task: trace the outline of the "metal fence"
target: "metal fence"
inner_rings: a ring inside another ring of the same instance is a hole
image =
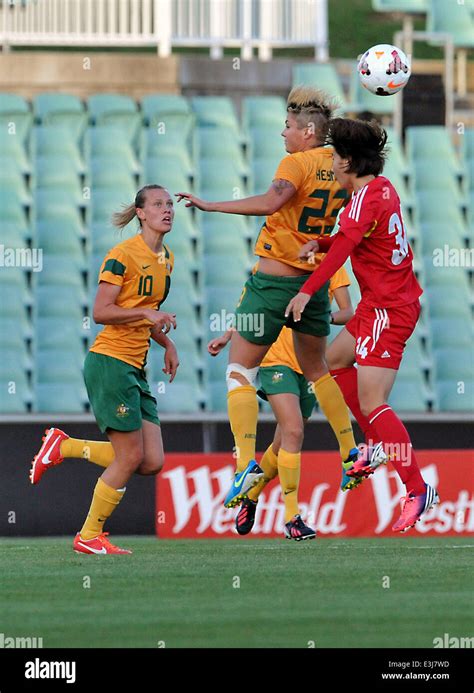
[[[0,41],[5,51],[10,46],[41,46],[156,47],[160,56],[167,57],[174,47],[207,47],[212,58],[220,58],[225,47],[240,49],[242,59],[251,59],[256,48],[260,60],[271,60],[273,48],[312,47],[318,60],[325,61],[328,57],[328,29],[327,0],[0,0]]]

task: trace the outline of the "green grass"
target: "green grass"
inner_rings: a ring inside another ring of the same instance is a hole
[[[433,639],[448,632],[452,636],[468,636],[472,629],[473,607],[471,578],[473,559],[472,540],[457,538],[412,538],[336,540],[320,539],[302,544],[281,540],[160,540],[150,537],[114,538],[115,543],[134,549],[134,556],[86,557],[72,552],[70,539],[1,539],[2,566],[0,582],[1,631],[8,637],[43,637],[43,647],[156,647],[163,640],[166,647],[307,647],[312,640],[316,647],[433,647]],[[385,575],[390,579],[390,588],[382,587]],[[90,588],[84,587],[90,577]]]

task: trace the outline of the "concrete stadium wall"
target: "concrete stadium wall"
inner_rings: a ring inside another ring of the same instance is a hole
[[[29,52],[17,51],[0,54],[0,91],[14,92],[26,98],[31,98],[41,92],[56,91],[66,92],[84,98],[93,93],[119,92],[137,98],[150,93],[162,92],[179,93],[178,73],[179,57],[160,58],[156,55],[143,53],[131,54],[87,51],[87,48],[78,52],[42,51]]]
[[[87,513],[95,484],[101,473],[100,467],[82,460],[67,460],[57,469],[46,474],[38,486],[32,487],[28,478],[30,462],[39,447],[44,428],[52,422],[35,423],[0,423],[0,537],[73,535],[80,529]],[[128,485],[124,500],[106,528],[115,534],[154,534],[155,478],[134,476]],[[201,422],[187,423],[176,421],[163,423],[164,450],[171,452],[229,451],[230,456],[233,443],[228,424],[221,421],[204,426]],[[406,423],[416,449],[472,448],[472,423],[464,422],[415,421]],[[333,434],[326,421],[316,420],[306,428],[305,450],[335,450]],[[86,439],[101,439],[95,423],[71,423],[55,421],[54,425],[61,427],[74,437]],[[274,423],[259,423],[258,435],[259,450],[264,450],[272,440]]]

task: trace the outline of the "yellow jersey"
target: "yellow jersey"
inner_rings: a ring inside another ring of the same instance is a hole
[[[299,374],[303,374],[296,357],[293,344],[293,337],[291,328],[283,327],[277,340],[271,347],[265,356],[260,367],[279,366],[287,366]],[[337,288],[350,285],[349,277],[344,267],[341,267],[333,276],[330,281],[329,292],[330,304],[333,298],[334,292]]]
[[[312,272],[321,261],[321,256],[315,258],[315,262],[310,263],[298,259],[298,252],[302,245],[323,235],[330,235],[334,227],[338,213],[348,195],[339,185],[332,170],[333,148],[320,147],[288,155],[281,160],[273,180],[283,179],[292,183],[296,189],[295,195],[274,214],[267,216],[256,241],[255,255],[275,259],[292,266]]]
[[[109,251],[103,262],[99,273],[98,282],[104,281],[122,287],[115,304],[123,308],[138,308],[158,310],[161,304],[167,297],[170,286],[170,277],[174,262],[174,255],[165,245],[160,253],[154,253],[145,242],[141,233],[120,243]],[[150,336],[152,325],[148,320],[139,320],[132,323],[117,325],[106,325],[96,338],[89,351],[110,356],[140,368],[144,367],[150,343]]]

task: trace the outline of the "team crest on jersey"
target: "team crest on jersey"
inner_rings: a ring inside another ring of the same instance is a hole
[[[275,372],[272,377],[272,382],[274,383],[278,383],[282,381],[283,377],[283,373],[281,372]]]
[[[116,412],[116,413],[119,418],[123,418],[129,415],[129,407],[122,403],[117,407]]]

